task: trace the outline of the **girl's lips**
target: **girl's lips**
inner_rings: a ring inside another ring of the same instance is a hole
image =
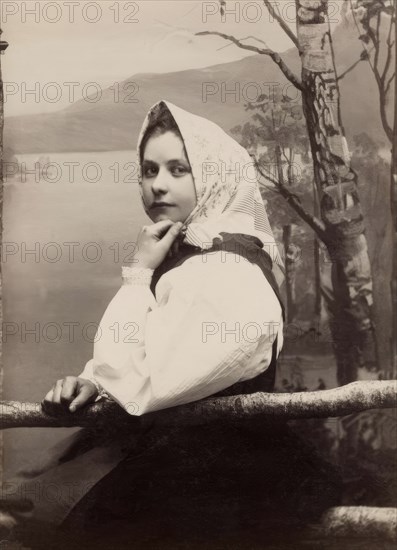
[[[167,207],[171,207],[175,206],[175,205],[162,202],[157,202],[159,203],[153,203],[150,208],[152,209],[154,208]]]

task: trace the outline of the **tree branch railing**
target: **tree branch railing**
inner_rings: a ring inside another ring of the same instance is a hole
[[[394,542],[397,541],[397,509],[392,507],[343,506],[331,508],[323,515],[319,528],[321,535],[326,538],[339,539],[347,538],[350,539],[358,539],[365,542],[361,548],[371,548],[375,547],[368,541],[372,539],[385,540]]]
[[[265,419],[300,419],[338,417],[372,409],[397,408],[397,380],[365,381],[355,382],[329,390],[297,392],[293,393],[259,393],[224,397],[210,398],[179,406],[145,414],[139,417],[139,407],[133,403],[129,404],[128,412],[114,401],[105,399],[89,405],[73,413],[67,411],[63,414],[53,416],[46,413],[40,403],[28,403],[13,401],[0,401],[0,429],[23,427],[93,427],[102,424],[108,424],[110,418],[120,426],[154,421],[161,425],[196,425],[218,420],[241,420],[261,416]]]
[[[23,427],[85,427],[118,426],[119,430],[133,428],[154,422],[170,426],[203,424],[221,419],[237,420],[261,417],[265,420],[322,418],[343,416],[372,409],[397,408],[397,379],[388,381],[365,381],[355,382],[329,390],[288,393],[261,393],[204,399],[199,401],[142,415],[130,414],[114,401],[104,399],[83,408],[73,413],[68,412],[55,416],[48,415],[42,408],[41,403],[26,403],[14,401],[0,401],[0,429]],[[379,540],[395,542],[397,538],[397,509],[387,507],[341,506],[328,509],[314,529],[316,540],[340,539]],[[8,501],[2,501],[0,507],[3,506],[0,528],[12,529],[18,522],[8,509]],[[130,412],[139,412],[132,402]]]

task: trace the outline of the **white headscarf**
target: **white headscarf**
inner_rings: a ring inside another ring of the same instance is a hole
[[[174,118],[184,142],[196,190],[197,204],[185,221],[181,230],[186,235],[182,241],[205,250],[211,247],[215,238],[222,239],[220,232],[245,234],[257,237],[263,243],[263,248],[273,260],[273,271],[277,281],[280,285],[284,278],[284,265],[277,247],[259,188],[255,166],[248,152],[216,124],[209,120],[184,110],[165,100],[161,100],[150,108],[145,118],[139,135],[137,148],[139,167],[139,180],[142,200],[146,213],[147,209],[143,200],[140,158],[141,143],[153,115],[162,103],[166,106]]]

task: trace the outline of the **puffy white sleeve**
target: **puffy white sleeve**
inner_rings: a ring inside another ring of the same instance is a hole
[[[124,283],[107,308],[98,329],[93,356],[79,376],[93,379],[130,414],[137,415],[194,401],[211,395],[240,381],[254,377],[270,365],[273,341],[278,334],[278,351],[282,344],[282,313],[277,297],[258,266],[237,255],[229,254],[226,262],[222,251],[210,254],[195,256],[163,275],[157,284],[155,300],[150,288],[150,276],[144,280],[137,278]]]

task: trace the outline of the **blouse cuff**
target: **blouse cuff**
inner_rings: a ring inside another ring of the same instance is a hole
[[[154,271],[155,269],[138,267],[122,266],[122,281],[123,285],[150,285]]]
[[[96,401],[102,398],[104,398],[111,399],[109,395],[97,381],[95,378],[91,377],[89,379],[95,386],[98,392],[98,397],[97,395]]]

